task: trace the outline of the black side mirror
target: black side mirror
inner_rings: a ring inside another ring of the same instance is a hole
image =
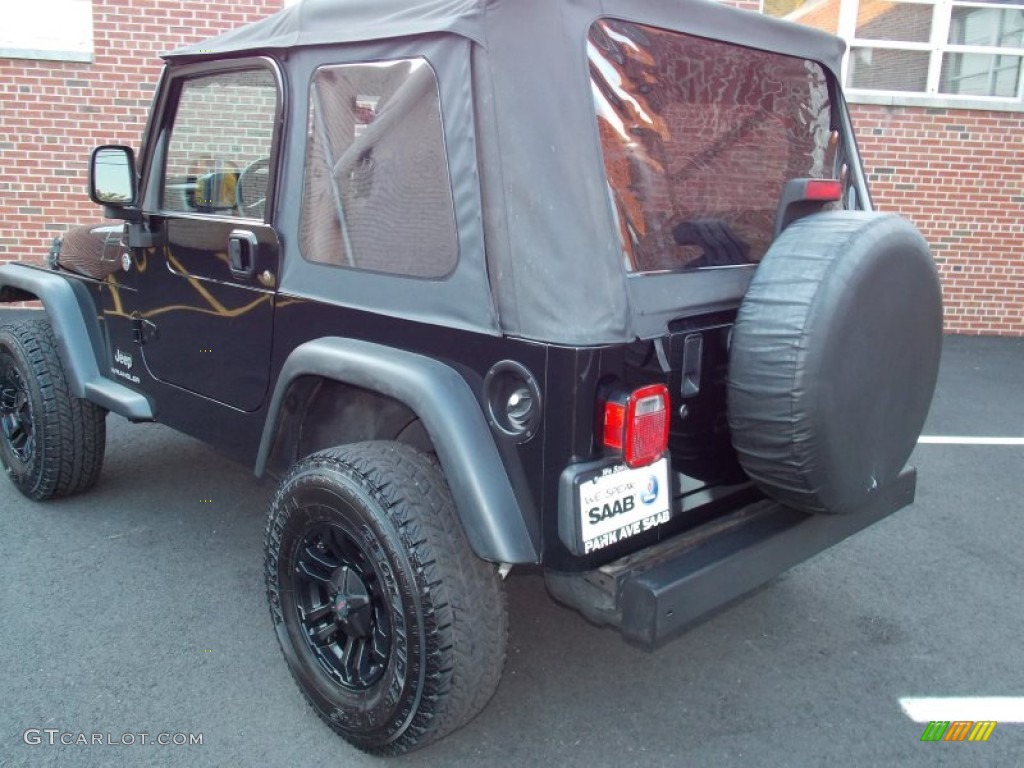
[[[137,194],[134,152],[130,147],[118,145],[104,145],[96,148],[91,152],[88,178],[89,196],[92,201],[105,207],[107,216],[113,218],[125,218],[117,214],[118,210],[135,205]]]

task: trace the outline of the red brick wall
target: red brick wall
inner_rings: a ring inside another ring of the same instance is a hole
[[[1024,336],[1024,113],[852,105],[852,113],[876,208],[900,213],[915,222],[931,245],[944,286],[946,331],[961,333]]]
[[[43,257],[53,237],[72,224],[100,220],[101,212],[86,197],[88,153],[99,143],[122,143],[138,148],[161,63],[158,54],[250,22],[280,9],[283,0],[93,0],[94,55],[91,63],[0,58],[0,261],[38,261]]]

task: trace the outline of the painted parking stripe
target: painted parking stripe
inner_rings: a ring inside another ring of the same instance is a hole
[[[957,436],[931,436],[923,435],[919,438],[918,443],[925,444],[968,445],[1001,445],[1020,446],[1024,445],[1024,437],[979,437]]]
[[[933,721],[951,721],[960,720],[983,721],[995,721],[999,723],[1024,723],[1024,697],[980,696],[982,697],[900,697],[899,702],[905,715],[913,721],[919,723],[927,723]]]

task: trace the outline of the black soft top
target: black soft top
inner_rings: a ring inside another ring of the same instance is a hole
[[[482,251],[461,248],[460,261],[478,259],[478,265],[466,264],[490,290],[486,310],[474,312],[452,306],[451,295],[432,301],[422,285],[410,290],[409,301],[424,302],[420,318],[545,341],[579,345],[616,343],[660,334],[673,313],[735,303],[743,295],[751,270],[704,271],[653,278],[626,275],[620,241],[609,205],[586,56],[587,31],[599,18],[614,18],[816,61],[838,78],[845,42],[831,35],[704,0],[304,0],[261,21],[164,55],[172,64],[233,55],[354,44],[408,51],[410,39],[429,37],[432,49],[450,39],[453,57],[466,57],[458,77],[471,82],[478,135],[449,131],[446,146],[454,168],[460,156],[479,167],[481,192],[474,218],[484,222],[488,261],[483,264]]]
[[[704,0],[548,0],[541,4],[519,0],[304,0],[265,19],[211,39],[163,55],[167,58],[377,40],[440,32],[456,33],[484,46],[497,37],[516,34],[519,26],[505,23],[512,16],[536,25],[558,21],[585,30],[600,16],[639,22],[712,38],[745,43],[755,47],[818,61],[838,73],[844,45],[839,39],[808,28],[799,27],[747,11],[741,11]],[[539,49],[532,38],[519,39],[522,50],[543,65],[558,65],[565,52]],[[547,11],[538,14],[539,6]]]

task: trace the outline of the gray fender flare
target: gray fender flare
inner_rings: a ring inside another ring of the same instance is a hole
[[[282,403],[291,383],[301,376],[318,376],[369,390],[402,402],[420,418],[433,443],[450,488],[469,544],[477,555],[486,560],[503,563],[533,563],[538,561],[538,548],[513,489],[492,434],[474,394],[462,376],[445,363],[418,354],[355,339],[326,337],[303,343],[289,354],[277,381],[267,415],[254,474],[263,476],[275,438]]]
[[[104,355],[100,332],[95,319],[91,318],[91,303],[84,287],[75,279],[66,278],[58,274],[19,264],[11,264],[0,267],[0,299],[9,294],[12,300],[21,300],[26,293],[37,297],[42,303],[57,340],[58,348],[72,394],[134,421],[147,421],[155,419],[153,408],[146,396],[102,375],[99,362]]]

